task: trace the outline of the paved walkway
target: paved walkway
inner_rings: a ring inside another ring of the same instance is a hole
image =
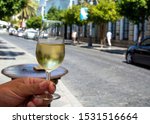
[[[37,63],[36,58],[27,52],[20,48],[1,38],[0,39],[0,71],[4,68],[13,65],[22,64]],[[59,83],[58,83],[56,92],[59,94],[61,94],[61,98],[57,100],[54,100],[51,104],[52,107],[81,107],[82,105],[80,103],[71,93],[65,86],[61,80],[59,80]],[[11,79],[7,77],[0,73],[0,83],[2,83],[6,82],[10,80]]]

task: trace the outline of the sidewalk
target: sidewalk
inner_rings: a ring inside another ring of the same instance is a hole
[[[94,43],[93,42],[92,47],[88,47],[88,43],[82,43],[78,45],[76,45],[83,48],[87,48],[97,50],[104,52],[110,53],[113,54],[121,55],[125,55],[125,53],[127,49],[127,48],[120,47],[114,46],[108,47],[110,46],[101,46],[100,44],[96,44]]]
[[[100,44],[92,43],[92,47],[89,47],[88,44],[89,43],[81,42],[81,40],[79,44],[75,44],[75,46],[85,48],[96,50],[98,50],[104,52],[111,53],[112,54],[123,55],[124,56],[127,49],[128,48],[123,47],[111,46],[112,47],[106,46],[101,46]],[[72,40],[65,40],[65,43],[68,44],[72,44]]]
[[[0,39],[0,71],[4,68],[13,65],[22,64],[37,63],[36,58],[27,52],[20,48],[1,38]],[[58,82],[56,92],[59,94],[61,94],[61,98],[53,101],[51,104],[52,107],[82,107],[81,103],[77,100],[65,86],[61,80],[59,80],[59,84]],[[0,73],[0,79],[1,79],[0,83],[2,83],[6,82],[10,80],[11,79],[7,77]]]

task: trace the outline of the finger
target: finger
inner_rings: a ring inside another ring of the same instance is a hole
[[[49,105],[52,100],[52,95],[50,94],[43,94],[41,95],[35,95],[32,101],[33,101],[33,103],[37,106],[42,106],[45,107],[43,106],[47,107],[48,105],[48,103]]]
[[[27,104],[27,107],[36,107],[34,103],[31,101],[30,100]]]
[[[42,90],[40,91],[47,91],[52,94],[55,92],[56,88],[55,84],[51,81],[43,79],[39,79],[38,78],[38,82],[37,81],[37,78],[32,78],[34,83],[36,83],[40,82],[39,83],[39,86],[40,90],[38,91]]]
[[[49,92],[51,94],[53,94],[55,92],[56,88],[56,87],[55,83],[51,82],[49,85],[48,93]]]
[[[53,93],[55,90],[55,86],[52,84],[54,83],[48,80],[37,78],[29,78],[26,83],[27,83],[28,89],[29,91],[28,92],[29,94],[27,95],[40,94],[41,94],[45,92],[46,91],[50,91],[48,92]]]

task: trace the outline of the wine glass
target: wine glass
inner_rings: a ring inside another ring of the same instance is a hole
[[[40,67],[41,67],[45,70],[46,74],[46,78],[47,80],[51,80],[51,72],[57,68],[59,67],[63,60],[65,55],[65,47],[63,38],[55,38],[50,37],[50,34],[54,24],[58,23],[59,22],[54,22],[48,21],[44,20],[46,21],[43,21],[42,29],[39,33],[39,34],[36,47],[36,58],[38,62]],[[60,95],[55,93],[53,95],[53,100],[56,99],[60,98]],[[43,100],[48,100],[49,95],[48,92],[45,92],[45,94],[47,94]]]

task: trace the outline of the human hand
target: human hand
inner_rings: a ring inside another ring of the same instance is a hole
[[[36,106],[46,106],[49,104],[41,98],[35,97],[34,97],[35,95],[42,96],[46,93],[44,92],[47,91],[51,94],[53,94],[55,92],[55,88],[56,88],[53,82],[44,79],[36,78],[20,78],[13,80],[6,83],[0,85],[0,106],[8,107],[23,106],[33,107]]]

